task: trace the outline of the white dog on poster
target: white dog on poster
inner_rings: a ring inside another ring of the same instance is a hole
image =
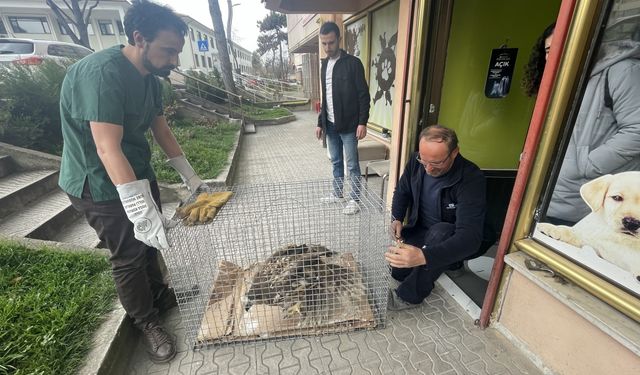
[[[539,222],[537,228],[544,234],[577,247],[589,246],[593,248],[598,256],[631,273],[640,282],[640,170],[602,176],[584,184],[580,190],[580,194],[592,211],[588,215],[571,227]]]

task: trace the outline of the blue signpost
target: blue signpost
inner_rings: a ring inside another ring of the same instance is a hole
[[[201,52],[208,52],[209,50],[208,44],[208,40],[199,40],[198,42],[197,40],[198,46],[198,50]]]

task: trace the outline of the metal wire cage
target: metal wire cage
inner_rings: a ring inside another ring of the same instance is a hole
[[[389,216],[385,211],[383,201],[363,183],[360,194],[359,213],[347,216],[342,212],[348,202],[326,203],[322,200],[332,192],[332,181],[303,182],[240,186],[224,189],[233,192],[231,198],[219,211],[210,224],[188,226],[181,223],[167,232],[171,248],[163,253],[172,285],[176,291],[181,317],[186,330],[187,343],[195,348],[211,344],[219,345],[268,339],[298,337],[384,327],[386,319],[387,292],[390,279],[388,267],[383,255],[392,240],[389,234]]]

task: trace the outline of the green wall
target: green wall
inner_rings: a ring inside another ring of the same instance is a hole
[[[455,0],[447,56],[439,119],[438,123],[455,129],[460,140],[461,153],[484,169],[516,169],[536,98],[528,98],[521,88],[521,79],[533,45],[540,34],[557,16],[560,0],[535,1],[531,0]],[[510,92],[505,98],[493,99],[485,97],[484,88],[492,49],[498,48],[505,43],[511,48],[519,48]]]

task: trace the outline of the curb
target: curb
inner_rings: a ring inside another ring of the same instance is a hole
[[[278,125],[294,121],[296,120],[296,116],[293,114],[290,115],[278,118],[265,120],[249,120],[251,121],[257,126],[274,125]]]

